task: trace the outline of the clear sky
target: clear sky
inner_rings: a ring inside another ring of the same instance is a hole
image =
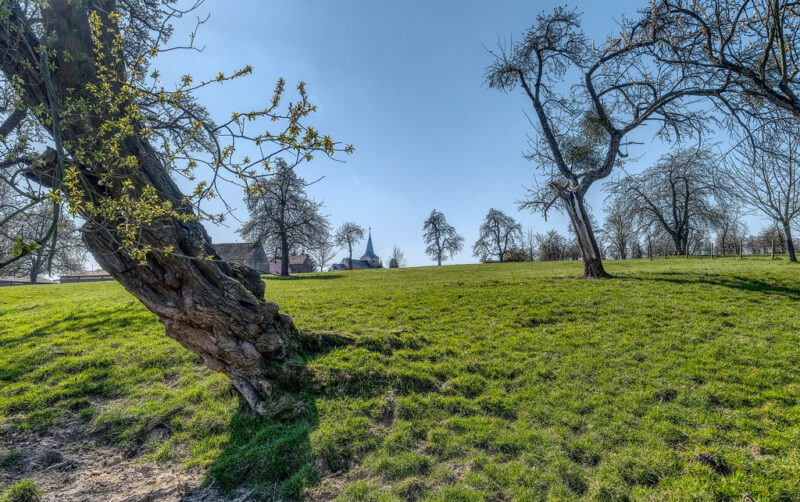
[[[338,163],[320,157],[298,169],[305,179],[325,178],[308,189],[315,199],[322,200],[334,228],[347,219],[371,228],[376,252],[386,263],[393,244],[399,246],[412,266],[431,264],[421,238],[422,222],[433,208],[441,210],[466,240],[465,250],[454,258],[455,263],[475,262],[471,250],[484,214],[492,207],[508,212],[524,226],[540,232],[552,228],[568,234],[567,219],[556,213],[545,222],[541,216],[517,211],[516,202],[533,179],[534,165],[522,158],[527,133],[533,132],[523,112],[531,107],[520,93],[503,94],[482,84],[485,68],[492,60],[486,49],[496,46],[498,39],[518,38],[541,11],[563,5],[563,1],[470,1],[296,0],[279,2],[260,0],[208,0],[197,13],[212,15],[198,33],[197,44],[206,46],[202,54],[183,52],[161,61],[165,84],[174,76],[189,73],[199,79],[234,70],[248,64],[254,67],[253,76],[203,92],[202,101],[219,119],[227,119],[231,112],[264,107],[279,76],[285,78],[290,88],[299,80],[307,81],[312,101],[320,107],[309,123],[340,141],[354,144],[356,151]],[[622,13],[632,14],[646,1],[583,1],[574,3],[584,14],[584,29],[590,37],[600,40],[613,31]],[[228,227],[208,227],[215,242],[242,241],[235,232],[238,224],[231,220]],[[664,146],[650,143],[636,151],[643,169],[663,152]],[[597,214],[602,209],[602,188],[599,183],[591,188],[588,199]],[[246,217],[238,188],[225,193],[230,203],[240,206],[239,218]],[[336,261],[345,255],[339,250]]]

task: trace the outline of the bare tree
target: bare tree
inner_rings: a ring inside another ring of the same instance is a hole
[[[759,254],[772,254],[779,253],[783,254],[787,248],[787,243],[784,232],[777,224],[765,226],[754,238],[752,244],[754,251]]]
[[[601,231],[602,238],[612,247],[613,255],[616,259],[627,259],[629,247],[632,247],[635,234],[634,222],[627,210],[625,206],[619,198],[612,198],[611,203],[607,205],[606,209],[607,217]]]
[[[685,107],[683,97],[712,95],[715,90],[695,87],[704,69],[687,66],[670,67],[655,64],[653,53],[662,41],[652,35],[662,28],[663,20],[650,9],[634,20],[622,19],[617,37],[609,37],[603,44],[593,45],[581,31],[579,14],[560,7],[548,14],[542,13],[520,41],[507,48],[501,48],[487,74],[488,85],[506,92],[520,85],[534,108],[535,120],[530,121],[539,132],[528,155],[543,170],[545,179],[521,204],[521,208],[539,210],[545,213],[556,204],[568,213],[582,254],[585,277],[597,278],[607,276],[602,265],[601,255],[584,202],[585,194],[593,183],[609,176],[625,155],[623,150],[634,143],[626,139],[629,133],[646,124],[655,124],[657,133],[665,137],[670,134],[681,135],[702,126],[692,107]],[[558,95],[556,90],[566,77],[579,76],[569,96]]]
[[[340,226],[335,234],[334,241],[337,246],[348,249],[348,259],[349,269],[353,270],[352,257],[353,247],[364,238],[364,228],[353,222],[346,222]]]
[[[442,262],[452,257],[463,249],[464,240],[446,220],[445,215],[441,212],[433,209],[429,216],[425,221],[423,227],[423,239],[426,245],[426,254],[436,261],[438,266],[442,266]]]
[[[309,248],[312,258],[321,273],[325,270],[326,265],[334,258],[334,252],[335,246],[331,239],[330,235],[326,233],[326,234],[318,236],[318,239],[314,241]]]
[[[27,276],[31,283],[37,283],[40,274],[53,274],[77,272],[83,269],[86,251],[82,243],[80,232],[71,218],[62,216],[59,222],[57,231],[48,239],[18,260],[12,262],[2,270],[9,275]],[[14,253],[20,251],[15,248],[27,242],[36,242],[48,231],[53,220],[53,205],[45,202],[28,209],[0,226],[0,261],[10,261]],[[9,207],[17,207],[11,202]]]
[[[284,159],[278,158],[276,164],[274,173],[260,178],[254,183],[245,199],[250,215],[239,231],[242,236],[259,242],[270,250],[277,250],[281,261],[281,276],[288,276],[290,259],[293,250],[309,248],[329,234],[329,222],[321,213],[322,204],[312,200],[305,191],[309,184],[302,178],[298,177],[294,169],[287,164]]]
[[[674,245],[673,253],[680,255],[686,253],[686,245],[691,231],[709,223],[712,214],[716,187],[714,176],[714,157],[708,150],[696,148],[679,150],[663,155],[656,164],[637,175],[629,175],[607,184],[610,193],[616,204],[620,204],[620,209],[644,227],[659,228],[670,236]]]
[[[657,0],[652,3],[663,22],[654,38],[660,40],[657,53],[659,62],[690,73],[699,72],[698,85],[708,88],[717,87],[718,91],[711,95],[730,114],[740,120],[747,117],[759,117],[765,110],[764,104],[770,104],[772,110],[782,110],[800,121],[800,75],[797,70],[800,65],[800,4],[793,1],[775,0]]]
[[[0,181],[31,197],[43,195],[54,205],[54,218],[47,233],[13,259],[20,259],[56,233],[63,208],[86,221],[82,229],[84,243],[100,265],[159,318],[167,335],[200,356],[209,367],[226,375],[252,409],[261,414],[292,413],[298,404],[292,394],[308,382],[293,320],[264,298],[265,286],[255,269],[220,261],[201,222],[222,218],[204,211],[201,201],[220,193],[220,185],[230,179],[246,186],[280,154],[297,164],[318,154],[332,156],[338,151],[352,151],[303,123],[315,111],[302,82],[297,87],[298,97],[284,109],[285,81],[278,81],[271,100],[265,105],[214,120],[198,99],[197,90],[250,75],[251,67],[198,79],[186,74],[174,85],[163,86],[153,56],[182,47],[195,51],[193,30],[188,44],[169,45],[175,19],[187,16],[201,1],[182,11],[175,3],[128,0],[52,0],[45,2],[4,0],[0,20],[0,112],[6,116],[0,128],[4,161],[0,165]],[[187,195],[181,191],[178,179],[199,180]]]
[[[800,125],[780,122],[780,127],[765,127],[753,132],[741,141],[726,163],[726,180],[734,197],[749,206],[751,210],[760,212],[776,222],[781,228],[785,238],[790,261],[797,261],[792,235],[792,227],[800,213]]]
[[[389,262],[389,268],[400,268],[406,266],[406,259],[404,253],[395,245],[393,247]]]
[[[746,227],[742,221],[742,209],[727,193],[725,196],[713,209],[710,220],[710,224],[716,235],[716,241],[715,246],[719,254],[723,255],[728,254],[735,254],[739,248],[742,237],[746,232]]]
[[[499,262],[503,262],[503,258],[507,251],[514,247],[517,239],[521,238],[521,225],[512,218],[501,211],[491,208],[487,214],[482,224],[479,229],[479,238],[473,246],[473,255],[476,257],[491,256],[495,256]]]
[[[522,248],[528,256],[528,261],[534,261],[536,258],[536,253],[537,243],[536,234],[532,227],[527,227],[522,237]]]
[[[566,259],[568,253],[567,248],[569,244],[566,238],[560,234],[555,230],[551,230],[544,234],[536,234],[538,250],[537,254],[540,261],[557,261]]]

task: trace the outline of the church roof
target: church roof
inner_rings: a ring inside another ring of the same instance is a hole
[[[374,252],[372,240],[371,236],[371,232],[370,230],[367,246],[365,253],[362,257],[362,260],[369,258],[378,258],[376,254]]]

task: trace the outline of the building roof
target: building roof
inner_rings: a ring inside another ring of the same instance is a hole
[[[363,269],[380,268],[373,265],[373,263],[368,260],[358,259],[352,259],[352,269]],[[351,268],[349,264],[349,258],[345,258],[339,263],[333,264],[332,267],[333,270],[348,270]]]
[[[362,260],[369,258],[378,258],[378,256],[374,253],[372,240],[371,235],[371,230],[370,230],[368,239],[367,246],[365,253],[362,257]]]
[[[305,264],[309,257],[305,254],[301,254],[299,255],[291,255],[289,258],[289,265],[301,265]],[[281,263],[282,261],[280,257],[275,257],[270,260],[270,263]]]
[[[299,254],[301,255],[293,255],[289,257],[290,264],[304,264],[308,258],[308,255],[304,254]]]
[[[221,243],[219,244],[214,244],[213,247],[221,260],[228,261],[248,261],[259,246],[257,243]]]

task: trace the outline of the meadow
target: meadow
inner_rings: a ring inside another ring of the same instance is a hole
[[[307,354],[317,385],[303,396],[306,410],[287,420],[267,420],[248,412],[223,376],[210,372],[196,357],[165,336],[157,320],[115,282],[0,288],[0,429],[34,437],[67,425],[98,444],[129,453],[138,462],[163,466],[180,465],[196,471],[225,494],[248,486],[255,499],[417,500],[800,500],[800,269],[784,260],[757,258],[673,258],[606,263],[611,280],[582,280],[580,262],[498,264],[373,270],[267,278],[267,297],[279,303],[305,334],[339,333],[353,343]],[[12,472],[27,453],[0,444],[0,471]]]

